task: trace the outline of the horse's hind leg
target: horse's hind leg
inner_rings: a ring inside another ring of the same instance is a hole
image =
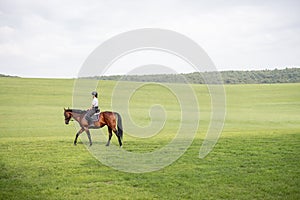
[[[118,137],[118,141],[121,148],[122,146],[122,142],[117,130],[115,128],[113,131],[116,135]]]
[[[77,141],[78,137],[84,130],[82,127],[77,133],[75,137],[74,144],[75,145],[77,145]]]
[[[109,146],[110,145],[110,141],[112,137],[112,129],[108,126],[109,137],[107,142],[106,146]]]

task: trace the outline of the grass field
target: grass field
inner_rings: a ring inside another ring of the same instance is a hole
[[[226,85],[227,116],[223,132],[217,144],[211,153],[203,159],[199,159],[199,150],[208,127],[210,116],[210,99],[206,87],[202,85],[192,85],[198,97],[201,114],[200,126],[195,139],[184,155],[171,165],[158,171],[140,174],[120,172],[104,165],[92,156],[81,142],[76,146],[72,146],[76,131],[72,123],[68,126],[64,125],[63,108],[72,105],[73,80],[43,79],[0,78],[0,195],[0,199],[300,199],[300,84],[242,85]],[[164,105],[170,118],[164,130],[156,136],[146,139],[132,137],[126,134],[126,124],[124,124],[124,149],[133,152],[145,152],[157,149],[169,142],[172,135],[178,127],[178,115],[176,103],[176,98],[169,93],[165,94],[164,88],[154,84],[150,84],[133,95],[129,108],[134,121],[142,126],[149,123],[151,119],[148,114],[150,105],[157,102]],[[101,110],[110,110],[111,93],[116,82],[104,81],[99,84]],[[97,141],[93,132],[94,145],[104,145],[106,141]],[[90,97],[87,90],[87,108],[90,103]],[[118,144],[114,136],[112,143]]]

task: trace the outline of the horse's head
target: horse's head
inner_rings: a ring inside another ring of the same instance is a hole
[[[72,116],[72,112],[68,109],[65,109],[64,107],[64,114],[65,120],[65,124],[69,124],[69,122]]]

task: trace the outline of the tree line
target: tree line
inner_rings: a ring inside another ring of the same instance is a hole
[[[196,72],[184,74],[165,74],[143,75],[122,75],[102,76],[88,77],[91,78],[101,80],[112,80],[125,81],[148,82],[156,82],[179,83],[204,84],[213,84],[221,82],[225,84],[259,84],[282,83],[300,83],[300,68],[284,68],[286,69],[262,70],[240,71],[232,71],[210,72]],[[220,81],[215,80],[220,79]]]
[[[284,68],[286,69],[262,70],[240,71],[232,71],[210,72],[196,72],[184,74],[164,74],[142,75],[119,75],[105,76],[83,77],[85,78],[101,80],[131,81],[140,82],[155,82],[178,83],[205,84],[214,84],[218,83],[229,84],[260,84],[283,83],[300,83],[300,68]],[[17,76],[12,76],[0,74],[0,77],[15,77]]]

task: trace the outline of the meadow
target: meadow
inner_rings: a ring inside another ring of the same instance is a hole
[[[205,85],[192,85],[198,100],[201,118],[196,137],[192,144],[180,158],[170,165],[157,171],[146,173],[128,173],[119,171],[104,165],[88,152],[84,144],[87,135],[83,134],[77,146],[73,145],[76,129],[73,122],[68,126],[64,124],[63,107],[72,107],[72,99],[74,80],[70,79],[46,79],[0,78],[0,199],[300,199],[300,84],[269,84],[225,85],[226,95],[226,118],[222,134],[212,152],[203,159],[199,159],[199,150],[207,130],[211,114],[209,93]],[[151,121],[149,114],[149,108],[153,104],[161,104],[165,107],[168,118],[164,128],[159,134],[149,138],[139,138],[131,136],[126,131],[126,123],[124,123],[124,149],[133,152],[146,152],[161,148],[171,140],[178,126],[179,114],[175,96],[156,84],[147,84],[135,93],[130,100],[129,108],[133,120],[141,126],[146,125]],[[98,88],[100,95],[99,101],[102,110],[111,110],[111,95],[115,85],[116,81],[100,81]],[[106,141],[98,141],[95,131],[92,135],[95,145],[105,145]],[[87,90],[87,100],[86,109],[90,104],[91,98]],[[112,137],[112,143],[117,144],[116,137]],[[137,83],[131,82],[123,82],[129,85]],[[107,135],[105,127],[102,131]]]

